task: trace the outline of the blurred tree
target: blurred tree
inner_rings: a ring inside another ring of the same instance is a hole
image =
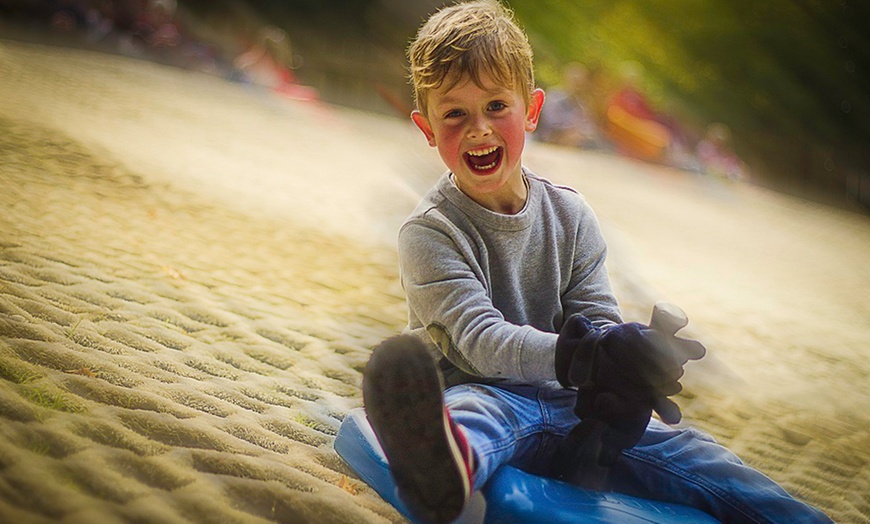
[[[801,178],[817,186],[842,189],[849,171],[870,171],[870,42],[866,28],[870,26],[870,3],[861,1],[789,0],[709,0],[701,3],[690,0],[651,1],[573,0],[512,0],[508,1],[527,30],[538,52],[539,79],[546,84],[555,81],[558,64],[574,61],[600,64],[615,74],[621,62],[631,60],[644,66],[643,88],[658,105],[696,124],[719,121],[732,128],[737,147],[761,167],[762,174],[797,183]]]

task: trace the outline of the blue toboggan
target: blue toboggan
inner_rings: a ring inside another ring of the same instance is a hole
[[[551,479],[529,474],[510,466],[502,465],[481,490],[472,497],[457,523],[476,524],[544,523],[549,524],[576,523],[614,523],[627,524],[644,523],[673,524],[677,523],[714,524],[720,522],[700,510],[678,504],[653,501],[612,492],[596,492]],[[342,423],[333,447],[358,476],[401,513],[413,521],[407,509],[400,499],[386,459],[361,407],[350,411]]]

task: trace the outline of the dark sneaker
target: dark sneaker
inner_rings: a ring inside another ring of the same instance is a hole
[[[455,520],[460,514],[471,493],[471,480],[474,469],[472,452],[462,431],[451,419],[443,401],[441,378],[432,357],[419,339],[407,334],[387,339],[375,348],[364,372],[363,391],[366,414],[386,456],[400,496],[416,519],[426,523],[446,523]]]

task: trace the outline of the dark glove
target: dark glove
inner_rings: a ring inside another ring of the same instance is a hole
[[[688,320],[679,308],[657,303],[650,326],[637,323],[620,324],[597,329],[590,320],[580,315],[574,315],[567,320],[558,337],[555,362],[557,379],[565,387],[577,386],[578,399],[575,411],[582,418],[593,416],[615,427],[632,420],[631,428],[625,428],[632,438],[637,431],[644,412],[654,409],[666,423],[677,423],[681,418],[679,407],[667,397],[680,392],[682,388],[679,382],[686,361],[701,359],[706,352],[704,346],[697,341],[675,337],[675,333],[687,324]]]

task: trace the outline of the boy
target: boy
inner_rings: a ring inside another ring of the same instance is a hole
[[[702,357],[704,346],[640,324],[623,324],[604,266],[606,247],[593,212],[574,190],[549,183],[521,166],[525,134],[535,130],[545,94],[534,86],[531,46],[507,9],[492,0],[454,5],[435,14],[424,24],[408,51],[417,106],[411,118],[450,169],[426,195],[399,232],[399,266],[409,308],[409,332],[384,342],[374,351],[364,373],[363,388],[366,413],[388,459],[401,496],[415,517],[422,522],[450,522],[460,514],[473,489],[481,487],[500,464],[509,463],[532,473],[549,474],[573,452],[568,434],[583,417],[606,424],[598,463],[610,467],[608,489],[696,506],[728,522],[829,522],[824,515],[796,501],[763,475],[741,464],[735,456],[695,429],[677,430],[649,417],[654,409],[667,422],[679,421],[679,409],[667,397],[677,393],[685,361]]]

